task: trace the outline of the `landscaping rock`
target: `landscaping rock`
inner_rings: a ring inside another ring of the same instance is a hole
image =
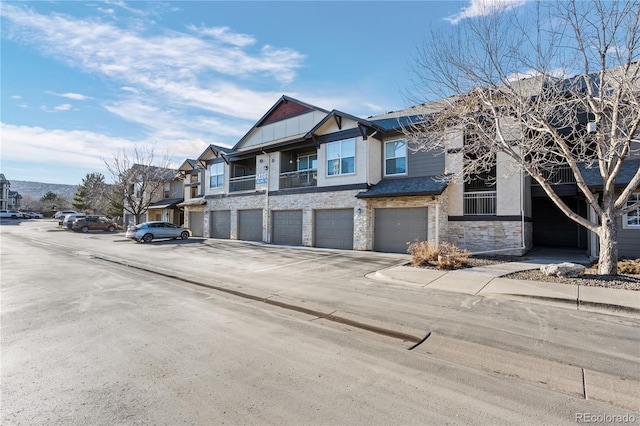
[[[581,276],[587,268],[583,265],[567,262],[558,264],[551,264],[543,266],[539,269],[546,275],[549,276],[553,275],[559,277],[576,277]]]

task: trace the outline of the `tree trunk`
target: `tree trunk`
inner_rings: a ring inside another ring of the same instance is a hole
[[[618,236],[617,221],[609,217],[604,217],[603,216],[599,234],[599,243],[600,247],[599,258],[598,273],[602,275],[616,275],[618,272],[617,268],[618,254]]]

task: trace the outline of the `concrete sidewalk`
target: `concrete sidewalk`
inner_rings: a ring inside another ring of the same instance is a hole
[[[379,280],[418,286],[426,288],[483,296],[521,298],[548,303],[554,303],[572,306],[579,310],[589,310],[622,313],[640,314],[640,291],[532,281],[500,278],[510,273],[540,268],[541,265],[563,262],[563,260],[540,257],[528,259],[524,262],[514,262],[449,271],[403,266],[396,266],[375,272],[367,277]]]

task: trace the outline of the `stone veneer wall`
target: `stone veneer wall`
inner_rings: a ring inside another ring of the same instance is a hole
[[[443,238],[442,241],[447,241],[472,252],[483,252],[487,251],[500,250],[497,254],[510,255],[522,255],[532,248],[533,242],[531,222],[525,222],[524,230],[525,234],[525,248],[521,248],[522,244],[522,225],[520,221],[454,221],[448,222],[448,226],[449,230],[447,238]]]
[[[207,200],[204,228],[205,236],[210,237],[210,212],[216,210],[230,210],[231,234],[231,239],[237,239],[238,219],[238,210],[253,209],[263,209],[263,241],[272,242],[270,212],[276,210],[303,210],[303,229],[302,242],[303,246],[313,246],[313,212],[317,209],[354,209],[354,250],[366,250],[368,242],[361,239],[368,234],[364,229],[367,225],[366,218],[366,203],[354,196],[362,190],[350,190],[348,191],[320,192],[277,195],[268,195],[264,193],[211,199]],[[361,209],[359,214],[357,208]]]
[[[214,210],[230,210],[231,232],[231,239],[237,239],[238,218],[238,210],[251,209],[263,209],[263,240],[267,242],[272,241],[270,211],[287,210],[302,210],[303,220],[303,229],[302,242],[303,246],[314,246],[314,225],[313,220],[314,210],[325,209],[353,209],[354,219],[354,250],[373,250],[373,216],[375,208],[391,208],[428,207],[428,238],[433,240],[438,236],[442,242],[446,236],[447,226],[447,196],[439,196],[434,199],[430,196],[418,197],[399,197],[379,198],[364,200],[355,197],[361,190],[343,191],[319,192],[296,194],[273,195],[269,196],[265,193],[208,199],[205,214],[204,235],[209,238],[210,224],[210,212]],[[436,232],[436,223],[438,223],[438,232]]]

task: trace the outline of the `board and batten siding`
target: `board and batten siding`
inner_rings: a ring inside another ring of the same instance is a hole
[[[620,220],[618,232],[618,247],[619,257],[634,258],[640,258],[640,229],[631,229],[633,228],[624,229]]]
[[[408,164],[407,169],[408,173],[407,177],[435,176],[443,174],[445,169],[445,155],[437,155],[433,152],[426,152],[422,151],[414,152],[413,153],[409,147],[407,154],[407,162]]]

